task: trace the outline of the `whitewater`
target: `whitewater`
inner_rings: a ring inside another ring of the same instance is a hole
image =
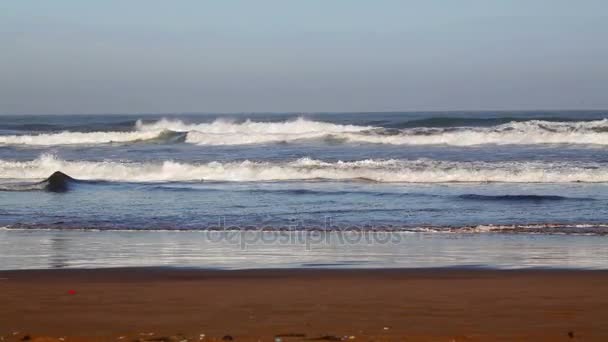
[[[358,181],[369,181],[387,183],[446,183],[461,182],[482,183],[486,182],[509,183],[591,183],[608,182],[608,166],[590,163],[586,164],[563,162],[557,163],[527,162],[456,162],[426,159],[410,160],[378,160],[370,159],[355,161],[339,161],[331,162],[307,158],[281,162],[255,161],[246,160],[242,161],[197,163],[184,163],[172,161],[162,161],[145,163],[124,161],[72,161],[60,159],[47,153],[32,161],[18,161],[0,160],[0,179],[11,180],[33,180],[46,178],[55,171],[60,171],[78,179],[123,182],[174,182],[178,181],[193,182],[216,181],[239,182],[311,180]]]
[[[420,127],[399,129],[370,125],[342,124],[312,120],[301,117],[280,122],[270,122],[246,120],[242,121],[229,120],[220,118],[208,123],[187,123],[182,120],[162,118],[153,122],[137,121],[130,131],[107,131],[85,132],[65,131],[50,133],[0,135],[0,145],[47,146],[74,145],[96,145],[101,144],[151,142],[158,143],[172,143],[181,142],[201,146],[231,146],[282,143],[296,143],[300,141],[324,141],[334,143],[401,145],[421,146],[428,145],[462,146],[497,145],[540,145],[559,144],[608,146],[608,119],[585,121],[570,121],[562,122],[538,120],[518,121],[487,127]]]

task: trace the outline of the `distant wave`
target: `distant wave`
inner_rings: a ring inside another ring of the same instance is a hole
[[[442,116],[438,116],[436,117],[431,117],[406,121],[392,124],[390,123],[380,124],[379,126],[390,128],[413,128],[428,127],[432,128],[467,127],[485,127],[496,126],[509,123],[524,122],[533,120],[551,122],[585,122],[592,121],[592,119],[582,120],[580,119],[568,118],[561,116],[552,116],[524,117],[513,116],[493,117],[473,117]]]
[[[179,120],[162,119],[148,124],[138,119],[132,131],[69,132],[51,133],[31,135],[0,135],[0,145],[28,145],[41,146],[64,145],[87,145],[118,143],[151,142],[172,143],[184,142],[192,144],[209,146],[218,145],[242,145],[292,142],[306,140],[319,140],[349,143],[364,143],[402,145],[437,145],[470,146],[489,144],[501,145],[568,144],[608,145],[608,119],[589,121],[545,121],[541,120],[515,121],[488,127],[469,126],[390,128],[371,126],[345,125],[298,118],[294,120],[279,122],[232,121],[221,119],[208,123],[189,124]],[[429,122],[429,126],[437,126],[436,123]],[[459,120],[452,118],[446,120]]]
[[[151,142],[157,141],[165,138],[170,139],[178,133],[165,130],[159,130],[157,131],[141,131],[119,132],[69,132],[53,133],[33,135],[16,135],[0,136],[0,145],[25,145],[40,146],[63,145],[89,145],[119,143],[130,143],[146,141]]]
[[[578,122],[560,122],[538,121],[513,122],[491,127],[466,127],[432,128],[423,127],[398,130],[398,131],[374,130],[364,133],[349,133],[342,135],[347,141],[398,145],[437,145],[470,146],[487,144],[506,145],[561,144],[575,144],[608,145],[608,119],[602,120]]]
[[[61,171],[77,179],[126,182],[217,181],[247,182],[264,181],[313,180],[332,180],[336,181],[359,180],[379,182],[430,183],[469,182],[540,183],[596,182],[608,182],[608,167],[600,164],[521,162],[453,162],[422,159],[416,160],[370,160],[329,162],[307,158],[284,162],[264,162],[248,161],[230,162],[184,163],[172,161],[142,163],[110,161],[99,162],[93,161],[66,161],[50,155],[43,155],[37,159],[29,161],[14,161],[0,160],[0,177],[4,179],[43,179],[56,171]]]
[[[123,132],[132,130],[136,120],[130,120],[103,122],[96,120],[90,122],[74,124],[64,121],[63,122],[39,123],[0,123],[0,130],[9,131],[25,132],[29,131],[32,132],[47,133],[67,131],[80,132],[93,132],[112,131]],[[49,120],[49,118],[42,118],[39,120]],[[75,121],[78,122],[79,117],[76,117]]]

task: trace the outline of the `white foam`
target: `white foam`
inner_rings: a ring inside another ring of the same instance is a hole
[[[375,131],[363,133],[344,133],[342,137],[348,141],[400,145],[442,145],[465,146],[488,144],[504,145],[513,144],[517,145],[538,144],[575,144],[608,145],[608,119],[587,122],[556,122],[540,121],[514,122],[492,127],[442,128],[416,128],[403,130],[397,134],[391,135],[380,134]]]
[[[475,162],[451,162],[422,159],[416,160],[372,160],[328,162],[306,158],[279,163],[246,161],[238,162],[183,163],[172,161],[153,163],[74,161],[62,160],[48,154],[31,161],[10,161],[0,160],[0,177],[6,179],[42,179],[59,170],[77,179],[137,182],[193,181],[273,181],[296,180],[358,180],[362,179],[381,182],[430,183],[468,182],[520,182],[557,183],[580,182],[608,182],[608,167],[597,164],[524,162],[499,162],[495,163]]]
[[[509,144],[571,144],[608,145],[608,119],[577,122],[560,122],[538,121],[514,122],[492,127],[413,128],[393,131],[379,127],[335,124],[299,118],[294,120],[279,122],[256,122],[249,120],[238,122],[220,119],[209,123],[189,124],[179,120],[162,119],[152,123],[137,122],[132,132],[65,132],[49,134],[0,136],[0,144],[9,145],[62,145],[85,144],[104,144],[114,142],[131,142],[159,138],[165,131],[186,132],[186,142],[199,145],[240,145],[287,142],[316,139],[332,139],[345,142],[402,145],[441,145],[470,146],[486,144],[504,145]]]
[[[435,226],[415,227],[405,228],[413,232],[432,233],[521,233],[565,234],[574,235],[606,235],[606,228],[608,228],[608,224],[602,223],[555,224],[541,223],[535,224],[517,224],[495,225],[491,224],[487,225],[461,226]]]
[[[437,128],[413,128],[389,133],[383,128],[368,126],[342,125],[307,120],[300,118],[293,121],[270,123],[246,121],[239,123],[221,120],[206,124],[186,124],[178,120],[163,120],[150,124],[138,122],[137,129],[142,130],[150,130],[167,129],[175,131],[188,132],[186,142],[202,145],[230,145],[296,141],[296,140],[329,138],[358,143],[369,143],[403,145],[443,145],[468,146],[486,144],[583,144],[604,145],[608,144],[608,119],[584,122],[556,122],[540,121],[514,122],[493,127]]]
[[[237,123],[229,120],[218,119],[211,123],[191,124],[186,124],[179,120],[172,120],[164,119],[147,125],[138,120],[136,126],[139,131],[158,130],[169,130],[179,132],[188,132],[186,142],[201,145],[235,145],[256,144],[276,142],[285,142],[301,140],[319,139],[344,133],[365,131],[374,127],[368,126],[342,125],[308,120],[300,117],[295,120],[280,122],[256,122],[249,120]]]
[[[206,124],[186,124],[178,120],[162,120],[149,124],[137,123],[137,130],[151,130],[167,129],[175,131],[188,132],[186,142],[202,145],[226,145],[255,144],[277,142],[285,142],[308,139],[320,139],[329,138],[358,143],[369,143],[403,145],[443,145],[466,146],[489,144],[583,144],[608,145],[608,119],[583,122],[556,122],[540,121],[514,122],[492,127],[430,128],[414,128],[388,133],[384,128],[368,126],[342,125],[299,119],[292,121],[274,123],[245,121],[240,123],[222,120]]]

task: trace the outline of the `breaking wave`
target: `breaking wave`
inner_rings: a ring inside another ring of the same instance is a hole
[[[136,129],[140,131],[149,131],[168,130],[180,132],[188,132],[186,142],[201,145],[236,145],[257,144],[279,142],[288,142],[302,140],[323,139],[329,137],[372,130],[375,127],[369,126],[343,125],[317,121],[313,121],[301,118],[295,120],[280,122],[256,122],[249,120],[241,122],[219,119],[209,123],[187,124],[179,120],[169,120],[165,119],[145,125],[141,120],[137,122]]]
[[[523,162],[454,162],[423,159],[413,160],[371,160],[329,162],[307,158],[284,162],[262,162],[250,161],[195,163],[183,163],[172,161],[143,163],[110,161],[71,161],[63,160],[47,154],[30,161],[14,161],[0,160],[0,177],[4,179],[42,179],[56,171],[64,172],[77,179],[128,182],[174,182],[221,181],[244,182],[267,181],[312,180],[333,180],[337,181],[360,180],[380,182],[428,183],[473,182],[532,183],[608,182],[608,166],[601,164]]]
[[[343,137],[346,141],[398,145],[436,145],[471,146],[488,144],[501,145],[567,144],[608,145],[608,119],[598,121],[569,123],[565,122],[532,121],[522,122],[514,122],[492,127],[418,128],[406,129],[395,132],[383,130],[373,130],[365,134],[355,133],[345,133]]]
[[[248,120],[241,123],[219,120],[212,123],[188,125],[178,120],[163,120],[150,124],[137,123],[137,129],[141,131],[165,129],[188,132],[186,142],[202,145],[231,145],[282,142],[310,139],[331,139],[344,142],[402,145],[443,145],[466,146],[489,144],[503,145],[508,144],[587,144],[608,145],[608,119],[576,122],[557,122],[536,120],[521,122],[513,122],[491,127],[459,127],[439,128],[417,127],[397,130],[371,126],[341,125],[307,120],[300,118],[293,121],[275,123],[253,122]]]
[[[0,136],[0,145],[25,145],[40,146],[63,145],[89,145],[119,143],[130,143],[147,141],[152,142],[164,139],[171,140],[177,133],[164,130],[157,131],[142,131],[120,132],[72,132],[50,133],[34,135],[20,135]]]
[[[561,122],[537,120],[525,121],[514,121],[488,127],[414,127],[398,129],[372,126],[344,125],[298,118],[294,120],[279,122],[232,121],[220,119],[207,123],[188,124],[180,120],[163,119],[148,123],[138,120],[132,131],[84,132],[70,132],[48,133],[33,135],[8,135],[0,136],[0,145],[64,145],[89,144],[129,143],[142,141],[172,143],[183,142],[199,145],[242,145],[290,142],[304,140],[326,140],[355,143],[366,143],[400,145],[439,145],[470,146],[488,144],[502,145],[567,144],[608,145],[608,119],[589,121],[565,121]]]

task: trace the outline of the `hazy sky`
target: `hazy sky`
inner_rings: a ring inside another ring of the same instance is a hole
[[[178,1],[128,0],[100,1],[66,0],[38,1],[0,1],[0,113],[139,113],[146,112],[363,111],[485,109],[608,109],[608,0],[419,0],[256,0]]]

